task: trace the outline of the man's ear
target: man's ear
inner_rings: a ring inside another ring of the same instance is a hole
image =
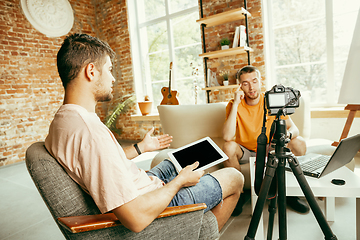
[[[88,80],[91,81],[94,79],[95,75],[96,68],[94,63],[90,63],[86,65],[85,68],[85,75]]]

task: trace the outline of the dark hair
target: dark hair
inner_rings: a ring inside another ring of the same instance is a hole
[[[90,36],[86,34],[79,34],[75,33],[66,37],[57,55],[57,66],[59,75],[62,81],[63,86],[66,89],[68,83],[76,78],[82,68],[93,61],[96,67],[100,70],[105,61],[106,54],[112,59],[115,57],[115,54],[108,44],[102,41],[97,38]]]
[[[237,78],[240,82],[240,76],[246,73],[249,73],[256,72],[258,80],[260,81],[261,79],[261,74],[259,70],[256,67],[249,65],[247,66],[246,66],[240,69],[237,73],[236,79]]]

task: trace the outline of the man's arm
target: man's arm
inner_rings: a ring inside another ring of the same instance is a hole
[[[196,185],[200,181],[200,177],[204,174],[204,171],[192,171],[197,168],[199,164],[198,162],[188,166],[181,171],[177,177],[163,187],[139,196],[133,200],[117,208],[112,211],[117,217],[123,225],[132,231],[136,232],[140,232],[150,224],[168,205],[175,195],[181,188]]]
[[[172,137],[167,134],[162,135],[154,137],[151,136],[154,131],[153,127],[145,136],[143,140],[141,142],[137,143],[138,148],[141,153],[154,151],[157,150],[163,149],[169,147],[171,142],[172,142]],[[132,159],[138,156],[139,154],[135,147],[133,146],[129,146],[124,148],[123,149],[125,153],[125,154],[128,159]]]
[[[287,145],[287,146],[295,155],[296,156],[301,156],[306,154],[306,151],[307,149],[305,140],[300,136],[299,135],[299,130],[295,124],[291,119],[290,117],[286,120],[287,130],[287,134],[290,139],[290,141]]]
[[[299,135],[299,130],[295,124],[290,117],[289,115],[288,119],[285,120],[286,122],[287,129],[288,133],[291,133],[291,137],[292,139],[298,137]]]
[[[242,90],[241,92],[241,83],[240,85],[237,89],[234,94],[234,101],[233,103],[228,117],[224,124],[223,129],[223,139],[226,141],[232,141],[236,133],[236,122],[237,112],[238,106],[243,98],[244,98],[244,94]]]

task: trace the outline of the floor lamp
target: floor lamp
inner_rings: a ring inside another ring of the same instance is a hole
[[[339,141],[347,137],[351,126],[354,119],[357,111],[360,111],[360,65],[359,67],[360,59],[360,8],[359,11],[352,41],[349,53],[345,71],[341,88],[338,103],[341,104],[348,104],[344,109],[350,111],[341,136]],[[339,142],[335,142],[331,145],[336,146],[340,143]]]

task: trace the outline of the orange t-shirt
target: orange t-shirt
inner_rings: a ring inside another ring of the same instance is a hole
[[[246,148],[252,151],[256,151],[257,145],[257,139],[261,132],[261,129],[263,125],[264,111],[264,94],[261,93],[259,103],[253,106],[248,105],[244,98],[238,106],[237,112],[236,123],[236,128],[235,141]],[[266,115],[266,134],[269,140],[270,129],[272,124],[275,119],[275,116],[270,116]],[[230,113],[234,99],[231,99],[226,108],[226,120]],[[289,116],[286,116],[281,118],[287,120]]]

